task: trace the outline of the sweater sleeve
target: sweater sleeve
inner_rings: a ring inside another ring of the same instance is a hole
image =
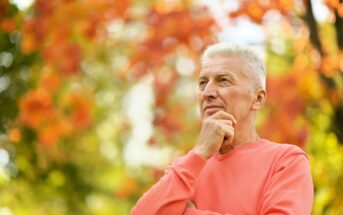
[[[311,173],[308,159],[305,153],[299,148],[295,146],[290,146],[287,151],[276,163],[275,168],[271,171],[274,171],[270,180],[268,180],[265,192],[263,194],[260,214],[302,214],[307,215],[311,214],[314,193]]]
[[[141,197],[133,208],[132,207],[131,214],[134,215],[138,214],[140,215],[175,214],[182,214],[185,209],[188,200],[191,196],[193,192],[196,179],[205,165],[206,161],[198,155],[192,151],[191,151],[178,162],[174,162],[169,171],[149,190]]]

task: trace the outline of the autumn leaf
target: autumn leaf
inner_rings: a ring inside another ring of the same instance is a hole
[[[3,20],[0,24],[0,29],[2,29],[4,31],[10,33],[8,32],[12,32],[16,29],[16,25],[14,21],[10,20]]]
[[[31,128],[36,129],[40,127],[48,118],[50,118],[53,113],[53,107],[51,95],[45,90],[40,88],[40,89],[33,90],[29,91],[26,95],[21,98],[19,104],[20,109],[20,113],[19,117],[21,122],[25,125]]]
[[[330,76],[336,72],[339,71],[339,60],[338,56],[324,56],[321,62],[321,67],[320,65],[321,70],[326,76]]]
[[[68,75],[72,75],[76,74],[81,71],[80,70],[81,56],[81,50],[79,46],[75,44],[68,43],[62,39],[63,40],[56,40],[55,42],[45,49],[44,54],[44,58],[48,64],[49,64],[56,68],[61,74]]]
[[[22,138],[21,131],[17,128],[13,128],[9,130],[8,133],[8,137],[11,142],[16,143],[20,142],[20,141]]]
[[[334,9],[338,7],[340,3],[340,1],[338,0],[324,0],[324,1],[329,7]]]
[[[66,105],[70,111],[66,114],[75,127],[76,130],[82,130],[90,126],[92,120],[91,119],[91,104],[89,100],[89,99],[82,95],[74,92],[67,96],[66,102],[65,106]]]
[[[54,93],[60,86],[62,81],[62,77],[51,67],[53,66],[47,66],[42,69],[42,76],[40,81],[40,85],[44,88],[51,93]]]

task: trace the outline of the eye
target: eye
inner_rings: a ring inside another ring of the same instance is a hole
[[[224,86],[231,84],[231,81],[227,78],[220,78],[219,81],[219,85]]]
[[[200,80],[198,84],[201,91],[202,90],[205,88],[205,87],[207,83],[207,81],[205,80]]]

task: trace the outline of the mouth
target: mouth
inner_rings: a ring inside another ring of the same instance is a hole
[[[210,112],[214,111],[218,111],[219,109],[223,109],[223,107],[218,105],[209,105],[204,108],[204,112],[208,111],[212,111]]]

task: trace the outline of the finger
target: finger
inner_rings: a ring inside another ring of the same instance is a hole
[[[221,119],[217,120],[219,123],[222,123],[229,126],[233,127],[234,123],[232,120],[226,120],[228,119],[223,120],[225,119]]]
[[[237,122],[235,118],[233,117],[234,116],[224,111],[221,110],[217,112],[211,116],[212,118],[217,119],[231,120],[235,123],[233,124],[237,124]]]
[[[231,126],[223,125],[222,128],[224,132],[224,136],[222,146],[223,144],[226,145],[231,144],[233,140],[234,134],[234,128]]]
[[[218,124],[224,133],[224,136],[226,136],[232,133],[233,131],[234,133],[234,128],[232,124],[233,122],[230,120],[216,120],[217,126]],[[227,133],[228,132],[230,133]]]

